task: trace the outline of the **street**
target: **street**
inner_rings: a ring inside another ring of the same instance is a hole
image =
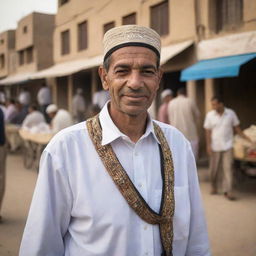
[[[199,172],[200,182],[207,220],[212,253],[215,256],[256,256],[256,179],[251,179],[244,177],[241,180],[236,186],[236,191],[237,201],[229,201],[220,195],[209,195],[210,188],[208,180],[208,175],[206,167],[200,167]],[[19,246],[35,184],[37,175],[36,170],[26,170],[23,166],[22,158],[20,154],[9,154],[7,160],[7,186],[3,208],[3,223],[0,224],[0,256],[18,256]]]

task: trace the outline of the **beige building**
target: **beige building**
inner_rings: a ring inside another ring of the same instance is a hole
[[[0,80],[0,85],[6,86],[6,89],[11,89],[11,93],[12,97],[17,96],[21,86],[26,86],[32,94],[32,97],[36,97],[37,90],[40,85],[40,81],[29,81],[29,77],[36,72],[53,65],[53,42],[52,44],[54,25],[54,15],[43,14],[34,12],[21,19],[18,24],[15,34],[12,31],[12,39],[14,40],[11,45],[15,45],[15,50],[12,57],[12,62],[8,71],[6,71],[7,78]]]
[[[74,90],[78,87],[82,87],[84,92],[87,103],[91,103],[94,92],[101,89],[101,85],[97,73],[97,68],[102,62],[102,41],[104,33],[110,28],[124,24],[137,24],[151,27],[158,31],[161,36],[163,49],[161,63],[163,66],[165,73],[163,80],[163,87],[168,87],[172,84],[175,89],[182,84],[179,80],[180,70],[195,62],[194,45],[196,38],[196,25],[195,12],[189,10],[194,10],[194,0],[174,0],[170,1],[152,0],[144,1],[132,0],[128,2],[117,0],[110,1],[104,0],[93,1],[83,0],[59,0],[59,7],[56,16],[54,36],[54,66],[35,75],[34,78],[53,78],[49,80],[55,93],[54,101],[61,107],[68,107],[71,111],[71,101]],[[182,18],[186,15],[186,19]],[[176,25],[178,21],[179,26]]]
[[[2,32],[0,35],[0,79],[1,79],[7,76],[15,71],[15,65],[16,63],[14,58],[13,60],[13,56],[15,59],[15,30],[7,30],[9,31]]]

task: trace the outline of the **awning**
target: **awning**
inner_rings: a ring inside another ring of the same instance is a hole
[[[7,77],[1,80],[0,81],[0,85],[10,85],[24,82],[28,81],[30,77],[30,76],[35,73],[33,73],[29,72],[31,73],[18,73]]]
[[[185,69],[181,72],[181,81],[196,80],[211,78],[234,77],[238,76],[239,75],[240,67],[256,57],[256,53],[249,53],[251,54],[247,54],[231,56],[219,58],[204,60],[202,60],[191,66]]]
[[[161,59],[160,64],[162,65],[166,63],[169,60],[193,44],[193,41],[191,40],[180,43],[171,45],[164,47],[162,47],[161,52]]]
[[[53,77],[57,77],[66,76],[80,71],[99,66],[102,62],[103,61],[103,57],[102,55],[94,57],[81,59],[57,64],[47,69],[45,69],[34,74],[30,76],[30,79],[37,79]]]

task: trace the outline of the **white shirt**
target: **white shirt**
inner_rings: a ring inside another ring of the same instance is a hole
[[[83,96],[79,94],[75,94],[77,95],[74,95],[72,103],[72,111],[74,116],[76,117],[79,113],[80,112],[85,112],[85,100]]]
[[[37,98],[39,105],[47,105],[51,103],[51,92],[49,87],[42,87],[39,91],[37,95]]]
[[[100,159],[88,134],[85,121],[59,132],[47,146],[42,156],[38,180],[33,199],[20,250],[20,256],[52,255],[57,256],[139,256],[147,255],[159,256],[162,252],[158,225],[151,225],[143,221],[129,206],[113,182]],[[202,206],[195,163],[190,145],[181,133],[171,126],[158,122],[165,134],[171,148],[175,173],[175,203],[174,228],[173,255],[178,256],[193,255],[210,256],[208,238]],[[138,190],[152,209],[159,212],[162,184],[158,142],[153,130],[152,120],[149,120],[145,133],[138,142],[134,143],[115,126],[105,105],[99,116],[103,134],[102,145],[110,142],[120,162]]]
[[[25,128],[30,128],[34,126],[36,126],[40,123],[46,122],[45,121],[45,119],[43,114],[39,111],[35,111],[37,110],[33,111],[27,115],[22,124],[22,128],[27,127]]]
[[[175,98],[171,100],[168,106],[168,115],[170,124],[172,125],[182,132],[189,141],[197,140],[198,139],[198,135],[196,123],[200,115],[199,111],[195,104],[193,100],[182,95],[180,95]]]
[[[30,93],[28,91],[24,91],[20,93],[18,98],[19,102],[23,105],[25,105],[25,106],[30,104],[31,98]]]
[[[216,112],[218,111],[213,110],[207,113],[204,123],[204,128],[210,130],[211,130],[211,147],[213,151],[225,151],[232,148],[233,144],[233,135],[234,133],[233,128],[238,125],[240,123],[238,118],[236,114],[233,110],[226,108],[225,107],[224,113],[221,115]]]
[[[65,128],[72,125],[73,123],[72,118],[69,112],[63,109],[59,109],[56,114],[53,118],[51,122],[51,126],[53,134],[54,133],[56,133]]]
[[[100,90],[102,91],[95,92],[93,96],[93,103],[94,105],[98,105],[101,109],[110,98],[109,93],[109,92],[104,90]]]

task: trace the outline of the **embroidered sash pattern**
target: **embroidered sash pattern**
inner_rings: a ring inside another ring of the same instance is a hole
[[[158,224],[159,226],[162,245],[164,251],[161,255],[168,256],[172,256],[173,226],[173,218],[175,206],[174,193],[174,172],[172,156],[168,143],[160,127],[154,122],[154,131],[161,145],[162,156],[164,164],[162,173],[163,183],[162,201],[161,202],[160,213],[157,213],[150,208],[132,182],[116,156],[110,144],[102,146],[101,144],[102,138],[102,130],[99,121],[98,115],[86,121],[86,123],[90,137],[107,171],[116,185],[120,192],[126,200],[130,207],[146,222],[150,224]]]

